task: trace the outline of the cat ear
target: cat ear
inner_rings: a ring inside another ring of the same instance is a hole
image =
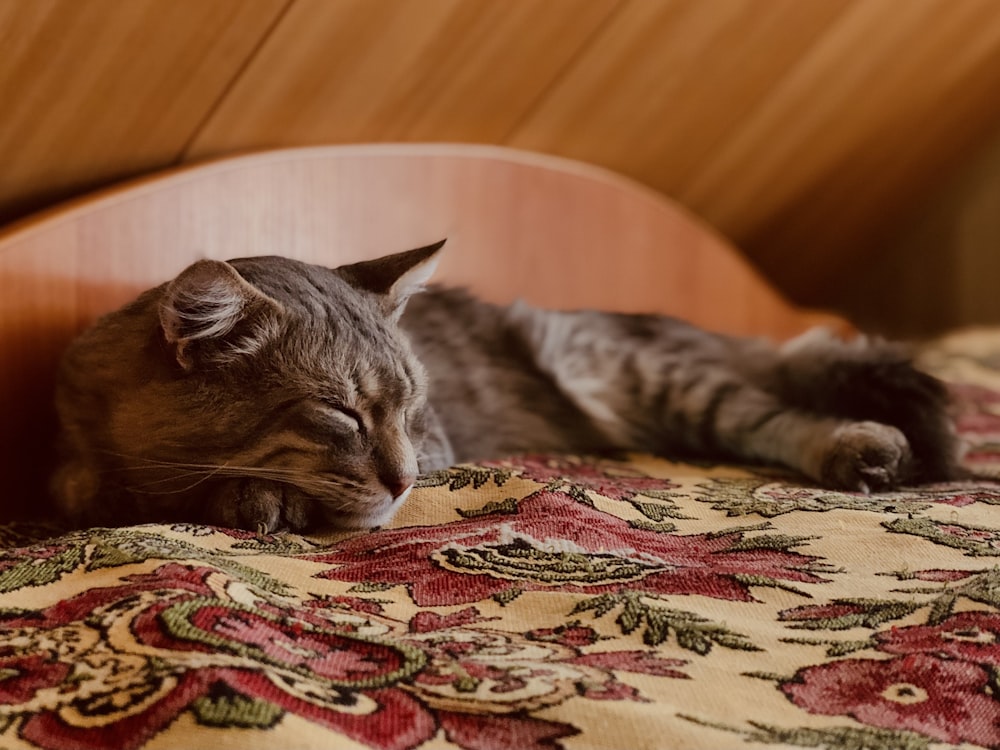
[[[387,315],[395,319],[400,316],[407,300],[413,294],[421,291],[434,272],[439,259],[438,253],[446,240],[442,240],[433,244],[412,250],[340,267],[334,270],[355,287],[379,295]]]
[[[228,263],[210,260],[200,260],[187,268],[167,286],[159,307],[159,319],[166,341],[173,346],[178,363],[187,371],[192,370],[201,356],[252,350],[263,334],[266,321],[272,320],[281,308],[279,303],[250,284]]]

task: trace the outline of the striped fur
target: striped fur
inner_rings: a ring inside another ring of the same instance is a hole
[[[718,336],[666,317],[538,310],[519,303],[506,309],[486,304],[458,290],[436,289],[416,296],[432,271],[438,245],[332,270],[277,257],[196,263],[176,278],[100,321],[73,344],[62,361],[57,397],[65,459],[52,484],[63,509],[79,522],[119,523],[169,519],[200,520],[252,529],[364,528],[385,523],[408,493],[417,473],[462,461],[522,452],[594,452],[618,449],[784,465],[828,487],[866,492],[957,475],[956,449],[943,385],[915,369],[897,345],[860,339],[845,343],[815,332],[777,349],[761,341]]]

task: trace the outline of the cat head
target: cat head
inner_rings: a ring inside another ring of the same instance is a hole
[[[111,494],[124,498],[139,519],[178,516],[249,528],[364,528],[386,523],[408,493],[418,471],[417,456],[426,428],[427,376],[397,324],[408,297],[420,290],[433,271],[439,244],[331,270],[281,257],[196,262],[167,284],[143,295],[135,304],[106,317],[73,345],[64,359],[57,402],[72,458],[57,478],[56,490],[70,510],[85,511]]]

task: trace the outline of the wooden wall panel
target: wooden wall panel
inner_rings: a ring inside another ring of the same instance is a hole
[[[883,252],[880,241],[904,219],[905,210],[973,152],[1000,125],[1000,98],[996,94],[1000,73],[1000,6],[993,0],[908,0],[855,0],[850,11],[838,20],[733,136],[705,164],[700,178],[677,196],[738,240],[768,274],[796,298],[852,308],[854,276],[865,269],[867,255]]]
[[[849,5],[849,0],[728,0],[719,3],[700,0],[666,0],[655,2],[639,1],[631,2],[606,25],[602,33],[507,140],[508,145],[590,159],[675,195],[700,178],[713,155],[741,132],[746,121],[799,60]]]
[[[674,2],[631,2],[520,127],[509,143],[595,161],[635,177],[683,202],[734,240],[788,292],[808,303],[849,303],[849,275],[879,232],[898,217],[899,211],[1000,122],[1000,7],[995,0],[856,0],[849,2],[704,2],[681,0]]]
[[[924,335],[962,326],[1000,323],[1000,296],[997,292],[1000,267],[1000,137],[999,132],[987,147],[981,150],[954,179],[946,180],[927,198],[909,209],[893,235],[885,239],[883,252],[872,256],[869,272],[860,276],[852,285],[856,292],[855,309],[858,322],[870,327],[882,327],[895,336]]]
[[[187,155],[196,158],[240,149],[328,142],[377,141],[458,141],[501,142],[620,5],[621,0],[517,0],[511,3],[456,0],[298,0],[192,145]]]
[[[892,305],[892,269],[907,260],[902,244],[892,242],[910,212],[1000,128],[1000,0],[0,0],[0,222],[62,197],[139,171],[251,149],[314,144],[392,141],[451,141],[497,143],[562,155],[612,168],[670,195],[721,230],[794,300],[867,316],[872,308],[865,289],[884,289],[886,326],[898,328],[905,304]],[[859,284],[859,272],[876,276]]]
[[[283,0],[0,0],[0,221],[86,189],[173,163],[289,1]]]

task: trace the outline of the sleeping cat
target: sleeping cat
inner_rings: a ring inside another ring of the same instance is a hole
[[[101,320],[72,344],[61,365],[57,395],[64,460],[52,483],[62,508],[80,524],[184,519],[258,530],[374,527],[387,522],[409,493],[418,474],[462,461],[526,452],[591,453],[619,449],[704,458],[784,465],[830,488],[868,493],[907,483],[949,479],[959,470],[943,384],[914,369],[899,346],[859,339],[848,344],[816,331],[776,348],[762,341],[711,334],[664,316],[538,310],[519,303],[506,308],[484,303],[457,289],[436,289],[410,297],[429,280],[441,243],[331,270],[280,257],[196,262],[172,280]]]

